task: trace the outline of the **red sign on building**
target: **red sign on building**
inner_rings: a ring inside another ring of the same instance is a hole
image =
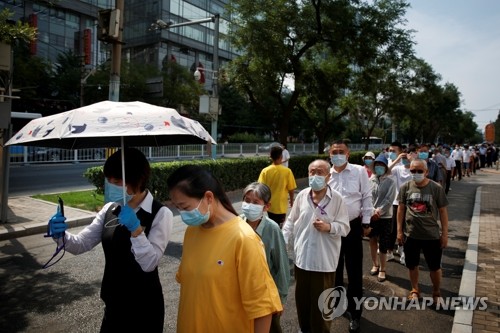
[[[30,14],[28,18],[29,25],[32,27],[37,28],[38,26],[38,18],[36,14]],[[36,39],[31,41],[30,42],[29,46],[30,50],[30,54],[32,55],[36,55],[37,51],[37,43]]]
[[[84,32],[83,44],[84,56],[84,61],[85,65],[90,65],[91,63],[91,48],[92,42],[91,33],[91,29],[85,29]]]

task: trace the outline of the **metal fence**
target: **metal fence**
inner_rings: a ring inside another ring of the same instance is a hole
[[[18,146],[10,146],[10,164],[50,163],[72,162],[73,163],[103,161],[117,148],[99,148],[71,150],[54,148]],[[210,155],[205,144],[199,144],[197,145],[179,145],[156,147],[142,147],[138,148],[151,160],[177,160],[210,158]],[[227,143],[217,145],[217,157],[221,158],[263,156],[268,156],[270,149],[270,143]],[[318,153],[318,143],[288,143],[287,148],[291,155],[315,154]],[[364,150],[365,144],[351,144],[349,148],[353,151]],[[383,145],[370,145],[369,150],[379,150],[383,148]]]

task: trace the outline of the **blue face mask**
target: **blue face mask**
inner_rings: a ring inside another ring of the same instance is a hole
[[[397,154],[394,152],[390,152],[389,157],[389,159],[394,160],[398,159],[397,158]]]
[[[371,159],[365,159],[364,162],[364,164],[368,166],[372,164],[373,162],[373,160]]]
[[[374,167],[374,171],[377,176],[381,176],[385,174],[386,172],[386,170],[384,166],[377,165]]]
[[[203,199],[201,199],[197,207],[194,209],[190,211],[179,211],[182,221],[186,224],[190,226],[199,226],[205,223],[209,220],[210,214],[210,210],[208,209],[206,214],[200,214],[202,213],[198,209]]]
[[[335,155],[332,155],[331,158],[331,163],[335,166],[339,167],[343,165],[347,162],[347,158],[345,154],[339,154]]]
[[[427,152],[419,152],[418,154],[418,158],[421,159],[427,159],[429,155],[429,153]]]
[[[104,199],[105,203],[111,202],[115,202],[123,204],[123,202],[127,203],[135,196],[133,195],[129,195],[125,190],[125,199],[124,201],[123,191],[123,187],[111,183],[106,179],[105,178]]]
[[[326,186],[326,178],[325,176],[315,175],[313,176],[309,176],[309,186],[311,187],[313,191],[319,191],[325,188]]]
[[[402,162],[402,164],[406,166],[409,165],[410,165],[410,161],[407,159],[403,159]]]

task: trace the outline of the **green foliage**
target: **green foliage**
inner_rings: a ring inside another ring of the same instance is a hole
[[[495,141],[496,145],[499,145],[500,143],[500,112],[499,110],[497,117],[497,118],[494,123],[495,129]]]
[[[242,133],[236,133],[229,136],[229,142],[242,143],[249,143],[262,142],[266,141],[264,137],[254,134],[246,132]]]
[[[70,50],[63,53],[58,54],[54,72],[50,81],[53,91],[52,95],[61,100],[67,100],[76,106],[80,106],[80,89],[82,74],[82,61],[80,56]]]
[[[203,86],[193,78],[193,73],[176,62],[164,59],[162,66],[161,74],[163,78],[163,97],[158,100],[158,105],[177,109],[182,105],[184,109],[190,116],[195,118],[198,117],[199,96],[204,93]]]
[[[62,198],[65,206],[76,208],[84,210],[96,212],[100,211],[104,204],[104,197],[102,193],[100,194],[95,191],[78,191],[76,192],[72,192],[53,194],[48,194],[34,195],[33,197],[38,199],[55,203],[58,203],[58,197]]]
[[[26,43],[18,43],[14,48],[14,65],[13,88],[21,89],[19,94],[20,100],[13,100],[13,110],[21,110],[29,112],[36,112],[46,114],[43,109],[34,105],[34,103],[30,103],[33,99],[48,98],[52,92],[51,84],[52,78],[52,68],[50,63],[45,59],[31,55]]]
[[[251,157],[253,158],[229,159],[205,160],[162,162],[151,163],[151,173],[150,182],[148,188],[155,197],[161,201],[165,201],[169,198],[167,185],[166,182],[171,173],[181,166],[188,164],[197,164],[210,170],[222,183],[226,191],[230,191],[243,188],[250,183],[256,181],[262,169],[271,164],[267,157]],[[308,176],[308,167],[309,163],[316,159],[320,158],[325,159],[327,155],[305,155],[303,156],[295,156],[290,160],[289,165],[296,179],[303,178]],[[103,193],[104,185],[104,181],[103,166],[88,168],[84,173],[84,177],[88,179],[96,188],[97,193]]]
[[[0,41],[10,44],[15,40],[21,40],[25,42],[29,42],[35,40],[37,33],[36,28],[32,27],[27,23],[23,23],[19,20],[12,24],[12,18],[14,13],[7,8],[4,8],[0,13]]]

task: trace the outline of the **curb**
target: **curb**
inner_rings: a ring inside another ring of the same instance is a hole
[[[47,230],[47,222],[41,222],[37,223],[32,223],[25,225],[4,225],[5,230],[0,230],[0,241],[2,241],[20,237],[28,236],[38,234],[45,234]],[[90,216],[72,219],[67,220],[68,228],[71,228],[88,225],[93,221],[95,215]]]
[[[478,187],[476,194],[467,247],[460,288],[458,294],[459,297],[475,297],[476,281],[476,277],[478,264],[477,260],[478,256],[479,226],[480,217],[481,199],[482,187]],[[455,310],[454,320],[453,321],[452,332],[461,333],[473,333],[473,328],[472,324],[474,311],[457,307]]]

